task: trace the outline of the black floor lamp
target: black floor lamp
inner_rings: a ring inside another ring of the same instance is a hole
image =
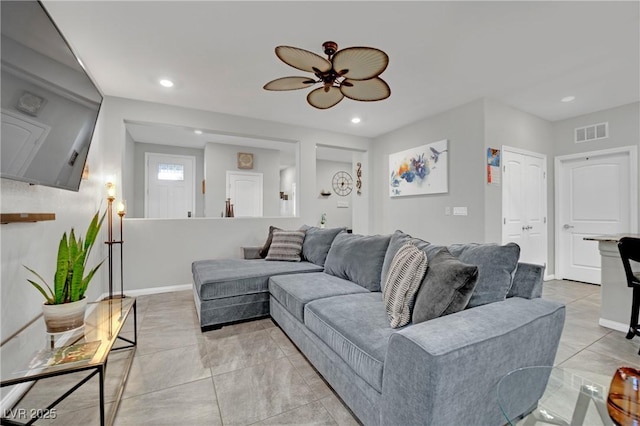
[[[125,201],[121,201],[118,203],[116,212],[119,217],[120,239],[118,240],[114,240],[113,233],[113,203],[115,200],[116,192],[114,183],[109,182],[107,185],[107,195],[108,205],[107,210],[108,240],[104,243],[108,245],[109,285],[109,292],[108,299],[119,298],[125,297],[123,291],[123,219],[126,214],[126,206]],[[114,294],[113,283],[113,249],[114,245],[118,245],[120,248],[120,294]]]

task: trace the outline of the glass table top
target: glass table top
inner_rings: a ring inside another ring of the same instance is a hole
[[[613,425],[606,408],[606,401],[609,387],[612,377],[578,370],[555,367],[540,366],[523,368],[511,372],[501,379],[498,385],[498,403],[505,418],[512,426],[517,424],[530,425],[537,423],[561,425]],[[523,419],[522,414],[530,414]]]
[[[136,298],[127,297],[104,300],[87,304],[84,326],[78,329],[54,334],[47,333],[42,315],[0,346],[0,377],[3,385],[18,383],[27,379],[32,380],[38,378],[91,367],[104,364],[135,302]]]

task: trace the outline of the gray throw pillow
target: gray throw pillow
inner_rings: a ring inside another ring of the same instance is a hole
[[[505,245],[472,243],[474,244],[458,244],[449,246],[448,250],[461,261],[465,263],[478,266],[478,282],[468,306],[469,308],[504,300],[510,290],[518,263],[521,248],[516,243],[509,243]]]
[[[325,273],[349,280],[371,291],[380,291],[381,287],[380,282],[382,265],[390,239],[390,235],[380,235],[366,236],[354,234],[340,233],[334,239],[325,262]]]
[[[427,257],[424,252],[411,243],[407,243],[398,250],[391,263],[387,279],[383,289],[383,298],[388,316],[390,321],[390,327],[395,328],[401,327],[411,322],[411,310],[413,306],[416,294],[427,270]]]
[[[281,230],[281,229],[274,226],[270,226],[269,229],[268,237],[263,247],[261,248],[259,252],[259,256],[264,259],[267,255],[272,242],[273,234],[274,230]]]
[[[347,228],[333,228],[323,229],[316,227],[306,227],[306,233],[302,250],[303,259],[320,266],[324,266],[327,255],[331,247],[332,242],[339,233],[344,232]]]
[[[463,263],[451,254],[447,249],[443,248],[436,255],[429,259],[429,265],[424,279],[417,293],[412,315],[412,323],[418,323],[463,310],[467,306],[476,285],[478,276],[478,267]]]
[[[272,242],[265,260],[268,261],[290,261],[299,262],[301,259],[301,255],[302,247],[305,236],[305,232],[300,230],[296,231],[290,231],[274,230],[273,235]]]
[[[406,243],[411,242],[418,248],[426,252],[428,258],[430,254],[426,249],[431,244],[423,240],[414,237],[399,230],[396,230],[391,236],[388,248],[384,258],[381,274],[381,283],[385,284],[392,260],[400,248]]]

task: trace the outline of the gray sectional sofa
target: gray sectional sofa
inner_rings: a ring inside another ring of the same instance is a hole
[[[391,328],[381,291],[395,255],[401,246],[410,240],[432,260],[444,247],[417,240],[399,231],[387,236],[361,236],[307,227],[301,262],[273,262],[262,260],[206,260],[193,263],[194,297],[203,330],[226,323],[270,315],[365,425],[505,425],[497,400],[496,387],[500,378],[516,368],[537,365],[553,365],[564,321],[564,305],[541,298],[543,267],[518,262],[519,249],[516,245],[470,244],[447,246],[448,251],[464,264],[478,266],[471,293],[465,296],[461,288],[454,289],[444,302],[438,295],[420,294],[434,279],[428,268],[419,294],[423,303],[463,303],[467,309],[417,323],[412,322],[400,328]]]

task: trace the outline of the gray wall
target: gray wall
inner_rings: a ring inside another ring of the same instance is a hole
[[[195,194],[196,206],[195,217],[204,217],[204,197],[201,184],[204,177],[204,149],[187,148],[171,145],[153,144],[134,142],[134,163],[133,167],[134,187],[134,209],[128,208],[132,213],[128,217],[137,218],[143,218],[145,206],[144,203],[145,179],[145,153],[157,153],[162,154],[192,156],[196,158],[195,183]],[[123,178],[125,177],[123,172]]]
[[[263,174],[263,217],[269,217],[280,216],[280,200],[279,195],[280,189],[279,150],[274,150],[212,143],[208,143],[205,148],[205,162],[206,166],[205,175],[206,183],[205,206],[205,216],[210,217],[219,217],[224,210],[226,197],[226,171],[239,171]],[[237,168],[237,152],[254,153],[254,168],[249,170]]]
[[[486,166],[483,162],[484,156],[484,100],[478,100],[428,118],[376,138],[374,143],[371,178],[373,182],[372,200],[373,228],[376,233],[390,233],[398,229],[432,242],[446,244],[458,242],[485,241],[484,175]],[[437,141],[448,138],[449,191],[445,194],[390,198],[388,194],[389,174],[388,156],[393,153]],[[445,207],[466,206],[468,210],[468,216],[445,215]]]

